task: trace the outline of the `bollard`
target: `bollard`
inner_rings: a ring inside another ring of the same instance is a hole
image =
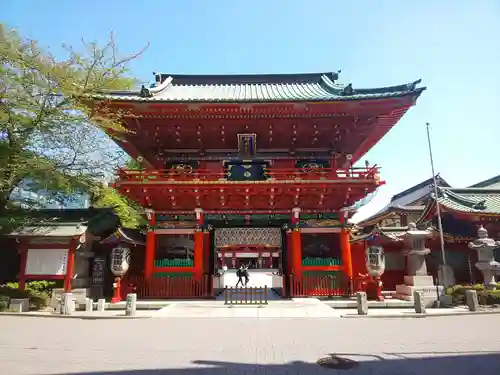
[[[368,313],[368,305],[367,296],[366,292],[357,292],[356,295],[357,309],[358,315],[367,315]]]
[[[413,294],[414,300],[414,304],[415,312],[419,314],[424,314],[426,313],[426,309],[423,292],[419,291],[414,291]]]
[[[105,310],[105,303],[106,303],[105,299],[98,299],[97,307],[97,311],[102,312],[106,311]]]
[[[88,312],[92,312],[93,310],[93,300],[90,298],[86,298],[85,301],[85,311]]]
[[[129,293],[126,298],[125,313],[126,316],[135,316],[136,314],[137,294],[133,293]]]
[[[21,313],[24,312],[28,312],[30,307],[29,303],[29,299],[23,299],[11,298],[10,300],[9,309],[12,311]]]
[[[477,291],[475,290],[466,290],[466,302],[468,307],[470,311],[474,311],[472,312],[478,311],[479,305]]]
[[[72,293],[63,293],[61,294],[60,307],[60,314],[65,315],[71,315],[71,314],[74,310],[74,304],[73,297]]]

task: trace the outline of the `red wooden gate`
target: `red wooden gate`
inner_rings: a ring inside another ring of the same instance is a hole
[[[290,277],[290,296],[295,297],[322,296],[345,296],[349,295],[349,288],[345,278],[343,275],[305,275],[299,278],[297,278],[292,275]]]
[[[156,278],[153,277],[148,279],[143,276],[132,276],[126,279],[127,285],[131,285],[134,287],[139,299],[179,299],[202,298],[211,297],[211,284],[212,280],[210,275],[204,275],[201,281],[190,278],[181,277],[177,278],[172,277]]]

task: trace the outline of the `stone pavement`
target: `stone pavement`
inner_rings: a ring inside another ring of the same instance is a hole
[[[103,312],[96,312],[88,313],[81,311],[77,311],[70,316],[66,316],[55,313],[45,312],[34,312],[19,314],[0,313],[0,316],[11,315],[27,317],[32,317],[36,316],[58,318],[105,319],[173,318],[221,318],[225,319],[234,318],[254,318],[258,319],[277,318],[355,318],[359,319],[374,318],[419,318],[471,314],[500,314],[500,309],[491,309],[483,308],[481,312],[471,313],[466,306],[446,309],[427,309],[427,314],[416,314],[413,308],[368,308],[368,316],[361,316],[357,314],[357,310],[352,308],[332,308],[331,305],[314,298],[297,299],[289,300],[270,301],[268,305],[260,307],[253,305],[236,305],[230,308],[221,301],[173,301],[167,306],[157,310],[137,310],[135,317],[125,317],[123,308],[119,310],[107,310]]]
[[[62,374],[99,375],[221,375],[258,374],[279,375],[326,374],[377,375],[438,375],[442,374],[463,375],[498,375],[500,371],[500,337],[497,328],[500,322],[500,315],[482,315],[478,316],[437,317],[432,319],[339,319],[306,318],[300,319],[212,319],[201,318],[185,319],[180,318],[123,320],[27,319],[4,316],[0,317],[0,373],[7,375],[49,375]],[[357,366],[348,371],[323,369],[315,363],[318,359],[329,354],[335,354],[358,362]]]
[[[181,317],[186,318],[190,317],[221,318],[301,318],[299,317],[329,318],[340,317],[340,313],[316,299],[295,299],[292,301],[288,300],[270,301],[269,304],[261,307],[253,306],[236,305],[230,308],[221,301],[191,302],[172,304],[154,313],[152,317]]]
[[[130,319],[151,318],[155,312],[150,310],[143,311],[140,310],[136,311],[136,315],[132,317],[126,316],[124,310],[114,310],[106,310],[102,312],[95,311],[91,312],[79,311],[74,312],[70,315],[62,315],[56,312],[38,311],[19,313],[10,313],[0,312],[0,319],[4,316],[11,316],[25,318],[34,317],[41,318],[50,318],[73,319]]]

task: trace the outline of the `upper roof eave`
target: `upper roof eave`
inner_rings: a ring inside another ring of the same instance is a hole
[[[93,95],[92,100],[108,100],[116,102],[144,103],[173,104],[197,103],[216,104],[239,104],[243,102],[247,104],[265,104],[288,103],[316,103],[339,102],[364,101],[367,100],[380,100],[410,96],[419,97],[426,88],[422,87],[412,92],[396,93],[389,95],[377,95],[363,96],[355,95],[350,97],[340,96],[336,98],[320,99],[308,99],[284,100],[280,99],[274,100],[203,100],[199,99],[183,100],[163,100],[152,97],[129,96],[129,97],[121,96],[123,97],[104,95]]]
[[[143,85],[140,90],[127,92],[121,91],[99,93],[91,96],[95,100],[109,100],[125,102],[188,103],[242,103],[313,102],[345,101],[392,98],[396,97],[411,96],[418,97],[426,88],[417,86],[422,80],[418,80],[407,84],[386,87],[367,89],[354,89],[351,84],[347,85],[342,85],[335,83],[339,73],[308,73],[307,74],[263,75],[161,75],[161,79],[157,78],[157,85],[147,88]]]

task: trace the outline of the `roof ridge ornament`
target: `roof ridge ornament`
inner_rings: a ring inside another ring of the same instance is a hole
[[[168,78],[167,78],[157,86],[152,87],[148,88],[143,85],[141,88],[140,94],[138,94],[142,97],[151,97],[155,95],[153,94],[158,94],[165,90],[172,83],[173,79],[170,75]]]
[[[407,87],[408,91],[413,91],[417,88],[415,87],[422,82],[422,79],[419,79],[415,81],[408,84]]]
[[[148,88],[144,85],[142,85],[141,88],[139,95],[139,96],[144,98],[145,97],[150,97],[152,96],[149,88]]]
[[[356,92],[355,91],[352,86],[352,83],[349,83],[347,86],[346,85],[342,91],[342,94],[345,95],[352,95]]]

